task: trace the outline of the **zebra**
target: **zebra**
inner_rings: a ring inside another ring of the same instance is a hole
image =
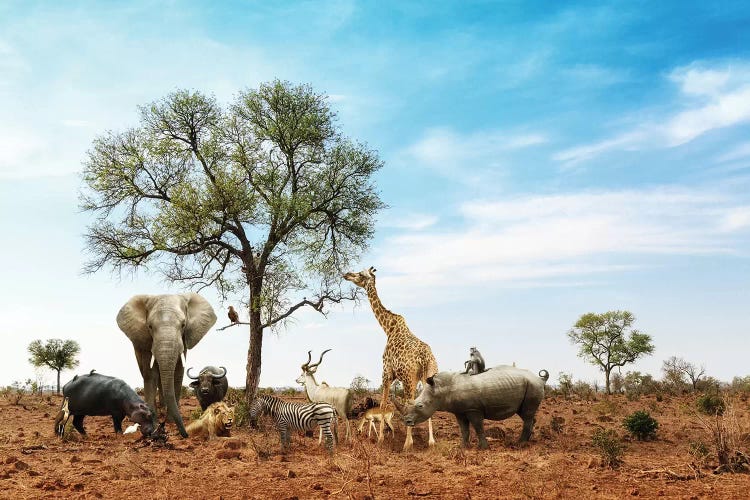
[[[270,414],[274,420],[280,433],[282,452],[286,452],[291,442],[291,430],[299,430],[303,431],[314,430],[315,426],[319,426],[326,438],[326,447],[332,455],[334,444],[337,440],[337,411],[331,404],[319,402],[315,403],[291,403],[269,395],[261,395],[254,400],[249,409],[249,419],[252,426],[257,427],[257,420],[260,415]]]

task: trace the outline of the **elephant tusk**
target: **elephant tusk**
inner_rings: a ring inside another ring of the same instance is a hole
[[[181,356],[183,367],[186,366],[186,356],[184,352],[181,355]]]
[[[153,368],[155,360],[155,358],[153,354],[152,355],[150,363],[150,368]]]

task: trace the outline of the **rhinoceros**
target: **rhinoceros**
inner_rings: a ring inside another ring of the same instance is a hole
[[[473,425],[478,438],[479,447],[485,449],[488,445],[484,432],[483,419],[504,420],[515,414],[519,415],[523,421],[523,428],[520,438],[521,443],[527,441],[531,436],[537,411],[544,396],[545,384],[549,377],[547,370],[541,370],[538,375],[516,367],[500,365],[474,376],[452,372],[440,372],[427,379],[427,384],[421,393],[415,400],[404,405],[394,402],[403,415],[406,426],[413,426],[428,419],[436,411],[446,411],[455,414],[461,433],[463,446],[469,446],[469,422]]]

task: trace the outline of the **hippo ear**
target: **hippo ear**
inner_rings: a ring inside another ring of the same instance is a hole
[[[196,293],[189,293],[181,295],[187,302],[187,316],[184,334],[186,348],[191,349],[197,344],[215,323],[217,318],[211,305],[206,300]]]
[[[148,315],[148,299],[152,296],[148,295],[135,295],[123,306],[118,313],[116,320],[118,326],[126,335],[131,341],[140,343],[149,342],[150,333],[148,329],[147,319]]]

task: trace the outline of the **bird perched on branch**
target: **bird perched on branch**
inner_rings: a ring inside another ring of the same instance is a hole
[[[228,312],[228,317],[232,324],[240,322],[239,321],[239,316],[237,311],[230,304]]]

